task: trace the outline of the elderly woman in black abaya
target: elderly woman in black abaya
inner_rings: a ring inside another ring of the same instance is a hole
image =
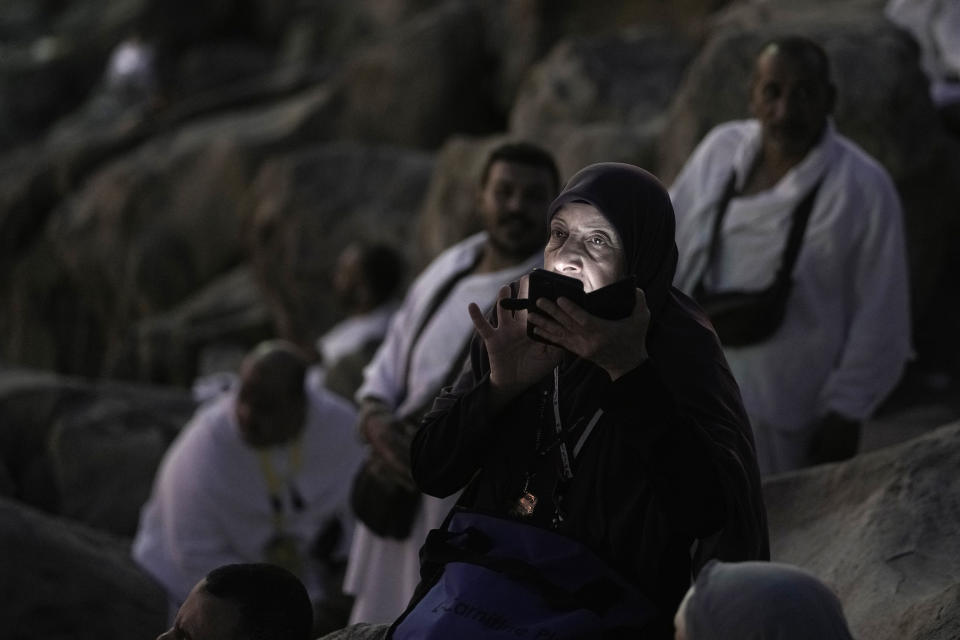
[[[470,369],[437,399],[412,445],[413,476],[423,491],[440,497],[464,490],[444,528],[431,534],[421,554],[423,580],[411,606],[390,631],[396,637],[470,637],[473,626],[487,632],[508,630],[531,637],[672,637],[672,616],[697,570],[711,557],[727,560],[767,559],[766,522],[749,425],[714,332],[696,305],[671,286],[677,260],[673,211],[666,191],[652,175],[632,165],[604,163],[587,167],[574,176],[549,209],[550,233],[544,252],[544,270],[581,281],[588,298],[628,279],[629,316],[614,320],[598,317],[566,297],[535,300],[536,313],[520,309],[528,293],[528,278],[502,289],[494,312],[486,315],[474,304],[468,309],[479,335],[473,346]]]

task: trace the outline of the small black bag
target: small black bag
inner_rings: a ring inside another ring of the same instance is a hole
[[[793,212],[791,228],[786,242],[782,260],[773,283],[766,289],[759,291],[749,291],[735,290],[708,292],[703,285],[704,276],[711,266],[718,248],[722,221],[735,189],[736,175],[732,174],[728,181],[719,204],[708,254],[707,265],[694,290],[692,296],[708,315],[723,345],[738,347],[760,343],[771,337],[782,324],[792,288],[792,273],[820,184],[819,180],[808,193],[797,205]]]
[[[773,286],[761,292],[729,291],[715,293],[697,292],[694,297],[709,317],[723,345],[738,347],[762,342],[774,334],[783,322],[792,282],[788,281],[785,286]]]
[[[407,538],[410,534],[414,519],[419,509],[422,497],[419,491],[407,487],[391,479],[383,467],[384,463],[371,456],[364,463],[353,479],[350,496],[351,506],[357,518],[362,522],[374,533],[380,536],[402,540]]]
[[[409,536],[422,500],[422,493],[396,479],[383,461],[374,456],[368,456],[353,480],[350,497],[351,507],[356,517],[378,536],[404,540]],[[429,321],[434,315],[457,283],[470,274],[479,262],[483,253],[478,253],[474,261],[450,276],[447,281],[437,288],[421,319],[418,327],[413,333],[405,364],[402,380],[406,383],[409,378],[413,351]],[[432,407],[433,397],[425,405],[394,424],[400,428],[391,436],[397,439],[396,447],[408,450],[420,418]],[[469,336],[452,361],[443,382],[437,390],[451,383],[463,367],[463,362],[469,350],[470,340]],[[404,386],[401,397],[407,394]]]

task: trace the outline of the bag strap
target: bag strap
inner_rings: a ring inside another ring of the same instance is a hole
[[[436,289],[426,308],[414,333],[406,357],[402,380],[404,387],[399,397],[398,406],[402,403],[407,394],[407,383],[411,370],[413,353],[426,327],[455,287],[459,282],[472,273],[481,260],[483,254],[479,250],[470,264],[452,273],[444,283]],[[459,365],[459,360],[453,366]]]
[[[779,266],[772,286],[786,291],[789,284],[818,191],[823,179],[822,175],[799,203],[794,207],[790,231],[786,242],[780,266]],[[730,203],[736,191],[736,172],[732,171],[719,201],[717,213],[713,223],[706,264],[694,289],[694,299],[701,299],[705,292],[704,279],[712,267],[717,255],[722,236],[721,232],[722,224]]]
[[[790,233],[787,240],[781,265],[777,273],[776,280],[782,284],[790,280],[802,243],[815,200],[822,181],[821,177],[794,210]]]

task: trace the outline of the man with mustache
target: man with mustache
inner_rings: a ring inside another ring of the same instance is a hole
[[[465,310],[471,301],[485,301],[491,306],[501,286],[520,277],[542,263],[542,247],[548,232],[546,209],[560,187],[555,163],[546,151],[528,143],[508,143],[495,148],[486,159],[477,193],[477,208],[484,230],[445,250],[417,277],[392,321],[385,340],[364,372],[364,381],[355,397],[360,406],[359,430],[369,445],[368,469],[384,484],[416,490],[410,472],[410,441],[423,413],[427,412],[441,388],[452,383],[465,360],[474,325]],[[394,524],[395,517],[373,518],[358,511],[358,522],[348,564],[344,590],[356,596],[351,622],[390,623],[402,613],[420,579],[419,551],[429,530],[438,527],[457,496],[441,500],[425,496],[417,499],[412,523]]]
[[[674,283],[701,303],[712,319],[742,394],[754,431],[761,472],[768,474],[850,457],[857,452],[860,427],[895,385],[912,353],[907,271],[900,200],[888,173],[852,141],[837,133],[830,117],[836,98],[826,54],[815,42],[793,35],[767,42],[755,60],[749,99],[753,119],[722,124],[709,133],[693,153],[670,190],[676,213],[680,260]]]

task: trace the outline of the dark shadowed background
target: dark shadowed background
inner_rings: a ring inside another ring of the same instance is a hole
[[[839,92],[836,126],[883,163],[903,197],[910,261],[916,362],[865,437],[864,450],[894,443],[960,417],[955,381],[960,373],[960,298],[954,278],[960,267],[960,142],[931,103],[914,40],[883,18],[883,0],[610,0],[3,0],[0,6],[0,501],[0,626],[17,638],[152,638],[166,614],[162,593],[127,560],[127,545],[158,460],[194,407],[188,389],[197,375],[235,366],[239,353],[274,334],[308,346],[341,316],[328,284],[337,254],[352,238],[363,237],[395,243],[416,268],[474,229],[473,190],[486,149],[506,138],[526,138],[555,152],[564,178],[592,161],[626,161],[650,169],[668,185],[700,138],[716,123],[745,116],[750,62],[763,40],[792,31],[819,40],[831,57]],[[955,493],[958,431],[943,428],[918,443],[767,484],[775,503],[771,519],[776,557],[810,567],[835,584],[863,638],[955,638],[960,636],[960,500]],[[152,76],[107,73],[120,44],[138,42],[153,53]],[[879,541],[851,556],[856,537],[837,535],[864,527]]]

